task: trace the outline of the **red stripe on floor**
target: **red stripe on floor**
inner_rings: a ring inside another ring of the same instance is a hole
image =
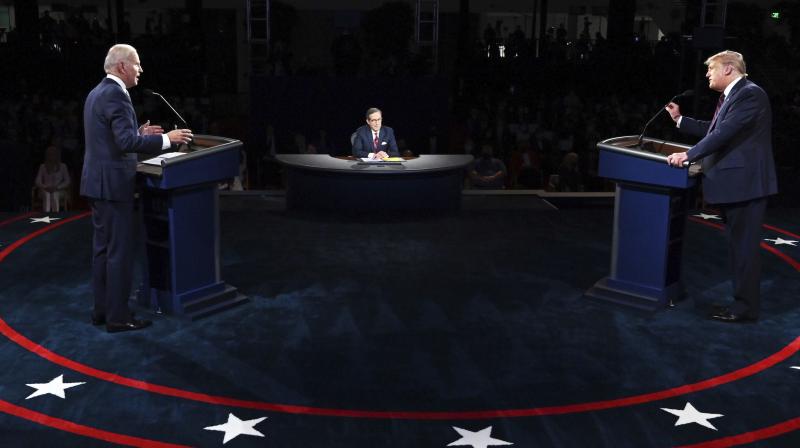
[[[685,445],[677,448],[724,448],[747,444],[775,437],[800,429],[800,417],[798,417],[781,423],[758,430],[714,440],[690,445]]]
[[[790,357],[800,350],[800,336],[780,351],[756,363],[735,371],[699,382],[651,393],[616,399],[568,405],[521,409],[466,411],[390,411],[360,410],[313,407],[254,401],[211,395],[154,384],[103,371],[61,356],[37,344],[11,328],[4,320],[0,319],[0,332],[15,343],[37,355],[54,363],[83,374],[109,382],[153,393],[217,405],[254,409],[281,413],[338,417],[382,419],[438,420],[490,419],[498,418],[539,416],[578,413],[625,407],[652,402],[705,390],[748,377],[768,369]]]
[[[0,222],[0,227],[16,222],[35,215],[39,213],[36,212],[30,212],[25,214],[14,217]]]
[[[92,214],[89,212],[84,212],[84,213],[64,219],[48,225],[35,231],[12,243],[0,251],[0,263],[10,254],[19,247],[33,239],[43,234],[70,222],[83,218]]]
[[[187,446],[167,443],[115,433],[80,424],[54,417],[12,404],[0,399],[0,411],[10,415],[25,419],[38,424],[87,437],[126,446],[131,446],[149,448],[182,448]]]

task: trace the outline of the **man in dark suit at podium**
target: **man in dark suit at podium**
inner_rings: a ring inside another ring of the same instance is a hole
[[[733,272],[733,303],[728,306],[718,306],[711,315],[712,319],[728,322],[740,322],[757,320],[760,310],[760,255],[761,229],[768,196],[778,193],[771,138],[772,116],[769,100],[763,89],[747,79],[745,63],[741,54],[731,51],[723,51],[708,58],[705,63],[708,67],[706,76],[711,89],[721,93],[715,113],[709,122],[681,116],[679,106],[672,102],[665,107],[681,131],[703,138],[687,152],[671,154],[667,159],[670,164],[680,168],[685,161],[693,162],[699,160],[702,168],[703,192],[706,201],[719,207],[724,215],[731,268]]]
[[[132,46],[119,44],[110,48],[103,67],[107,75],[87,96],[84,109],[84,119],[86,151],[82,173],[80,193],[89,199],[92,211],[93,234],[93,253],[92,284],[95,302],[91,320],[94,325],[104,325],[109,333],[142,329],[150,325],[150,321],[135,319],[128,306],[131,284],[132,262],[134,251],[133,208],[137,160],[134,153],[158,153],[174,144],[188,143],[193,138],[189,129],[174,130],[165,134],[160,126],[150,126],[149,121],[140,127],[127,90],[137,85],[139,77],[143,71],[137,51]]]
[[[395,157],[399,156],[399,152],[393,129],[382,125],[382,114],[380,110],[376,108],[369,108],[366,113],[366,125],[359,127],[352,137],[352,151],[353,155],[360,158],[381,159],[388,157]]]

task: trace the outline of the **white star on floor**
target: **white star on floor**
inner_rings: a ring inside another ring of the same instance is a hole
[[[254,426],[266,419],[268,417],[263,417],[255,419],[243,421],[231,413],[229,413],[228,420],[226,423],[214,426],[204,428],[205,430],[220,431],[225,433],[223,443],[224,444],[240,435],[249,435],[261,437],[265,437],[265,435],[254,428]]]
[[[663,410],[679,417],[674,426],[678,426],[692,423],[696,423],[708,428],[715,430],[717,430],[708,420],[715,418],[722,417],[724,414],[714,414],[701,412],[694,408],[691,403],[687,402],[683,410],[670,409],[666,408],[660,408]]]
[[[779,237],[776,239],[765,239],[765,241],[769,241],[773,242],[775,246],[782,245],[786,244],[784,245],[796,246],[799,241],[795,240],[785,240]]]
[[[701,214],[693,215],[693,216],[701,218],[705,220],[721,220],[720,216],[711,214],[699,213]]]
[[[62,374],[47,383],[27,384],[26,385],[37,390],[26,398],[26,400],[32,398],[43,395],[48,394],[54,395],[63,399],[65,398],[65,390],[74,387],[85,384],[85,382],[65,383],[63,381],[63,374]]]
[[[37,218],[31,218],[31,222],[29,223],[50,223],[53,221],[61,219],[62,218],[52,218],[49,216],[45,216],[47,217]]]
[[[497,439],[491,437],[492,425],[479,431],[475,432],[456,427],[452,428],[461,435],[461,439],[458,440],[447,445],[448,446],[471,446],[474,448],[486,448],[490,446],[513,445],[512,443]]]

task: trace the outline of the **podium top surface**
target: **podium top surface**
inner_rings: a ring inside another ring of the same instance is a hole
[[[443,171],[462,169],[471,163],[474,158],[470,155],[421,155],[416,158],[400,162],[381,164],[365,164],[358,161],[339,158],[324,154],[277,154],[276,159],[286,166],[294,168],[343,173],[389,174],[416,173]]]
[[[186,153],[183,155],[169,158],[162,161],[161,166],[139,163],[137,167],[137,171],[147,175],[161,177],[166,168],[208,157],[214,157],[215,154],[228,151],[242,146],[242,142],[238,140],[225,137],[206,135],[195,135],[192,142],[188,145],[181,145],[178,151]]]
[[[646,137],[642,139],[642,145],[637,144],[639,136],[633,136],[625,136],[610,138],[602,141],[597,144],[598,148],[605,150],[616,152],[635,157],[666,163],[668,155],[677,152],[684,152],[690,149],[691,146],[674,142],[650,138]]]
[[[600,151],[598,171],[599,175],[613,180],[653,186],[673,188],[689,188],[695,184],[695,178],[700,170],[700,166],[686,164],[681,168],[671,167],[667,161],[667,154],[687,151],[690,146],[673,142],[648,138],[643,139],[642,144],[638,145],[638,136],[625,136],[605,140],[597,144]]]
[[[211,184],[233,178],[239,174],[240,155],[241,141],[223,137],[204,135],[195,135],[190,146],[181,148],[183,154],[161,160],[161,165],[154,165],[142,163],[138,163],[137,170],[147,187],[162,190],[169,190],[186,187]]]

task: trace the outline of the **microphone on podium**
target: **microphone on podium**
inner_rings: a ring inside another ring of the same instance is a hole
[[[661,107],[656,114],[652,116],[644,126],[642,131],[637,140],[637,146],[640,147],[642,146],[642,141],[646,130],[649,125],[654,121],[656,117],[664,111],[664,107]],[[683,92],[674,96],[667,104],[673,102],[679,98],[686,97],[694,95],[694,90],[687,90]]]
[[[183,118],[171,105],[161,94],[156,92],[151,89],[143,89],[143,92],[146,94],[157,96],[170,108],[175,115],[183,124],[186,128],[190,128],[188,124]]]

